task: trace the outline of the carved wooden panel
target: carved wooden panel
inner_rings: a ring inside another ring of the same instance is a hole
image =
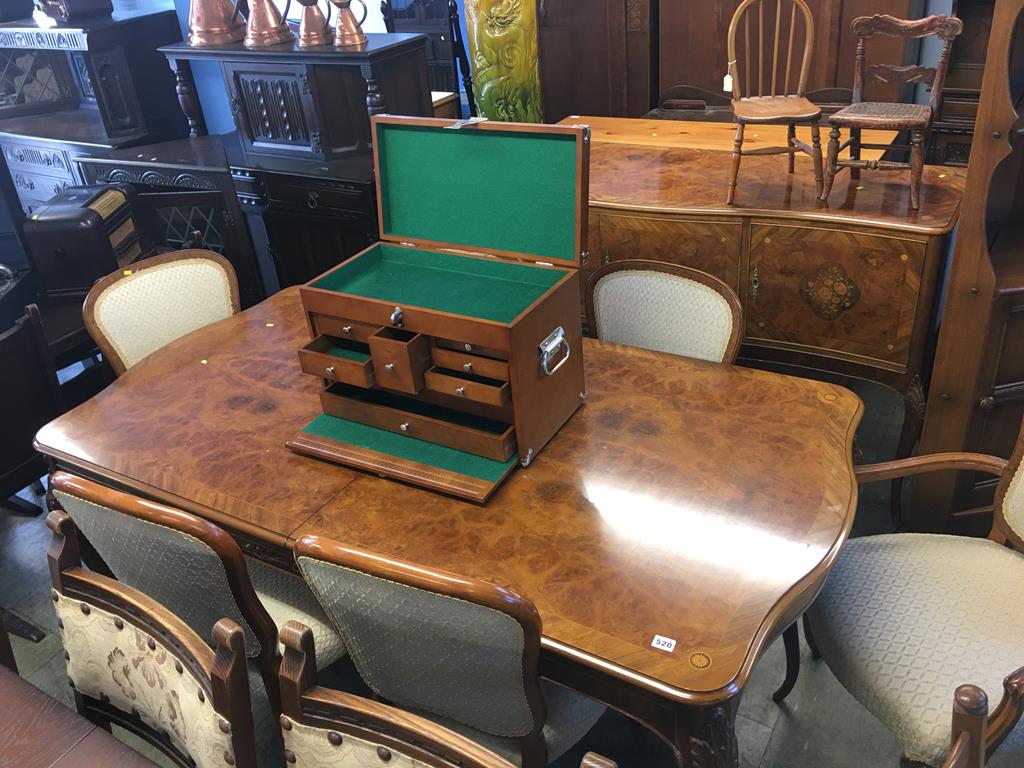
[[[754,222],[751,226],[749,269],[746,302],[746,342],[809,351],[901,372],[906,371],[925,261],[926,241],[875,235],[863,231]]]

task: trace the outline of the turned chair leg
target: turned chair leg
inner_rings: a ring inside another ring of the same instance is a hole
[[[861,128],[850,128],[850,158],[853,160],[861,160]],[[859,179],[861,174],[861,167],[851,167],[850,172],[852,179]]]
[[[787,146],[792,149],[796,149],[796,128],[795,124],[789,124],[787,127]],[[788,173],[792,175],[795,171],[795,151],[790,151],[788,154]]]
[[[825,162],[823,187],[820,192],[819,199],[826,202],[832,188],[837,170],[840,132],[837,127],[832,127],[829,134],[829,140],[827,150],[827,157]]]
[[[823,162],[820,138],[819,124],[816,120],[811,123],[812,149],[812,157],[814,162],[815,170],[816,192],[819,198],[823,193]]]
[[[734,143],[734,149],[732,157],[732,165],[727,197],[726,205],[732,205],[734,200],[742,151],[742,146],[745,127],[743,123],[738,123]]]
[[[778,704],[782,702],[792,691],[798,679],[800,668],[800,652],[798,622],[794,622],[783,632],[783,638],[786,656],[786,672],[784,682],[772,695],[773,701]]]
[[[922,130],[913,130],[911,140],[911,183],[910,196],[911,206],[913,210],[919,210],[919,201],[921,181],[924,163],[924,135]]]

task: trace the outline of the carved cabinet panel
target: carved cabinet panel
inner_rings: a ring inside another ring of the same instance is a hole
[[[748,284],[746,288],[746,343],[812,352],[818,347],[821,354],[902,373],[907,369],[926,260],[927,241],[879,235],[861,231],[799,226],[756,221],[751,224]]]

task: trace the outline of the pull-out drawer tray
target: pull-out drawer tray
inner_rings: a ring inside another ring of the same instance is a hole
[[[516,453],[515,431],[513,425],[377,389],[365,390],[343,384],[334,384],[320,393],[324,412],[330,415],[456,449],[501,462],[506,461]]]
[[[511,400],[510,387],[508,382],[436,366],[425,372],[425,389],[464,399],[499,407],[507,405]]]
[[[375,381],[374,370],[369,348],[367,344],[327,335],[320,335],[299,351],[300,368],[303,372],[333,381],[342,382],[365,388],[373,386]]]

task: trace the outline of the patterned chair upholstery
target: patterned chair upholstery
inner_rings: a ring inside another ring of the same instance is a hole
[[[604,712],[604,706],[557,685],[539,681],[540,620],[532,603],[510,591],[486,583],[370,555],[315,536],[307,536],[295,547],[298,566],[341,634],[362,680],[382,699],[419,714],[482,745],[522,768],[535,768],[557,758],[582,738]]]
[[[600,338],[612,342],[716,362],[734,362],[742,337],[742,308],[738,297],[730,287],[713,276],[688,267],[646,260],[625,260],[605,265],[594,272],[587,283],[586,310],[590,330]]]
[[[110,363],[119,376],[152,352],[193,331],[230,316],[240,310],[238,284],[233,268],[223,256],[206,250],[190,249],[141,260],[128,269],[114,273],[98,281],[88,293],[83,309],[87,330]]]
[[[279,765],[280,747],[273,722],[277,703],[277,632],[290,618],[312,627],[318,643],[320,667],[325,667],[345,655],[343,641],[312,592],[300,578],[252,559],[244,558],[236,541],[219,527],[187,513],[110,489],[64,473],[57,473],[50,479],[54,496],[117,579],[161,603],[208,643],[212,643],[212,628],[220,618],[229,618],[241,628],[249,670],[253,710],[260,746],[261,765]]]
[[[1000,747],[991,765],[1024,765],[1024,728],[1015,728],[1024,702],[1024,616],[1017,610],[1024,587],[1024,430],[1009,463],[992,457],[957,454],[927,456],[858,468],[861,481],[884,480],[935,469],[974,469],[1002,475],[996,495],[994,527],[988,539],[926,534],[896,534],[854,539],[843,548],[818,598],[808,613],[814,644],[844,687],[899,737],[908,760],[938,768],[951,753],[951,709],[958,687],[966,683],[980,688],[993,703],[1003,700],[985,727],[985,750],[990,756]]]
[[[49,554],[54,587],[52,595],[69,675],[79,713],[104,726],[113,720],[152,743],[178,762],[202,768],[221,768],[225,765],[254,768],[256,760],[242,628],[229,619],[219,620],[212,629],[213,649],[183,621],[143,593],[81,567],[75,526],[65,512],[53,511],[47,521],[55,536]]]
[[[281,640],[285,647],[280,678],[283,706],[280,723],[288,761],[309,768],[360,768],[387,763],[398,768],[450,768],[455,765],[465,768],[515,768],[513,763],[473,741],[415,714],[357,696],[317,686],[313,665],[306,661],[316,653],[311,629],[290,621],[281,631]],[[579,768],[616,768],[615,763],[589,752]]]

